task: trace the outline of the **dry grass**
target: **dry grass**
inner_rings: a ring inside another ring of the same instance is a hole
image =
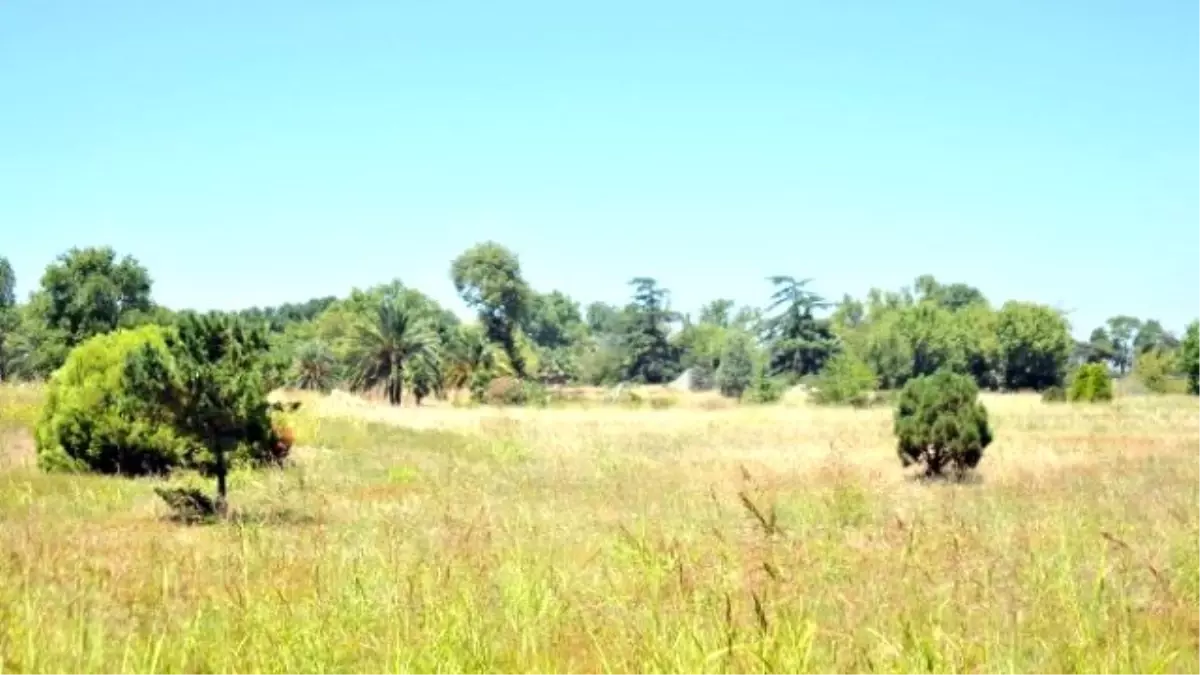
[[[997,439],[981,465],[982,481],[971,485],[923,485],[904,480],[892,447],[889,413],[786,406],[705,411],[696,405],[667,410],[388,409],[315,399],[296,421],[301,443],[295,468],[234,478],[231,490],[240,517],[222,526],[186,527],[168,523],[148,481],[40,474],[28,460],[29,395],[0,389],[0,614],[0,671],[300,671],[857,671],[1198,672],[1198,414],[1195,398],[1138,398],[1106,406],[1045,406],[1032,397],[988,397]]]

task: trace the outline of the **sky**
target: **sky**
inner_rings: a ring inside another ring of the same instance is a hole
[[[493,239],[516,251],[528,282],[541,291],[560,290],[580,301],[626,302],[632,276],[653,276],[672,292],[673,307],[688,312],[719,296],[762,306],[770,291],[767,275],[812,277],[811,288],[831,298],[902,287],[923,273],[978,286],[992,301],[1031,300],[1066,309],[1077,335],[1118,313],[1158,319],[1175,331],[1200,313],[1200,70],[1197,2],[1111,0],[846,2],[661,0],[650,2],[311,0],[6,0],[0,3],[0,253],[14,265],[21,297],[33,290],[47,263],[72,246],[109,245],[150,269],[156,300],[170,307],[229,309],[335,295],[397,278],[465,314],[449,279],[450,260],[476,242]]]

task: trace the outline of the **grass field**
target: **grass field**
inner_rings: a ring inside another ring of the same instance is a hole
[[[584,410],[390,409],[329,399],[309,401],[295,421],[300,443],[289,470],[235,475],[230,496],[238,516],[229,524],[190,527],[170,523],[150,481],[44,474],[35,469],[29,429],[38,401],[37,391],[0,388],[0,668],[6,672],[243,671],[633,671],[1198,672],[1199,414],[1194,397],[1144,397],[1102,406],[1043,405],[1035,396],[986,397],[996,434],[973,485],[926,485],[904,479],[895,456],[888,409],[853,411],[790,405],[758,408],[635,410],[599,406]]]

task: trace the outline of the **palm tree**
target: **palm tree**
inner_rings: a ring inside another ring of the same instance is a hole
[[[442,387],[446,390],[452,391],[468,387],[474,382],[481,382],[495,375],[512,374],[512,368],[506,359],[497,358],[499,350],[496,345],[489,341],[486,334],[479,326],[468,325],[457,328],[455,339],[449,344],[443,376]]]
[[[304,343],[297,349],[292,367],[291,382],[297,389],[327,392],[332,388],[337,364],[335,356],[328,346],[321,342],[315,340]]]
[[[374,320],[361,321],[353,326],[349,339],[352,388],[360,392],[383,386],[390,404],[397,405],[401,403],[406,365],[415,360],[427,365],[436,364],[439,359],[439,351],[435,333],[421,315],[400,298],[395,296],[382,299]]]

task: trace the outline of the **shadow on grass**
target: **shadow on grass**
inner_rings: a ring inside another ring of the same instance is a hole
[[[912,483],[928,485],[983,485],[984,477],[980,472],[972,470],[960,474],[953,472],[942,474],[929,474],[923,471],[908,473],[905,478]]]
[[[210,526],[226,524],[244,526],[309,526],[319,524],[320,520],[311,514],[289,508],[279,508],[277,509],[233,509],[223,517],[214,513],[187,513],[174,511],[162,517],[164,521],[183,526]]]
[[[216,502],[201,491],[193,488],[165,488],[160,487],[154,489],[172,511],[164,517],[167,521],[183,525],[212,525],[224,523],[239,525],[310,525],[315,524],[319,521],[310,514],[288,507],[257,509],[235,508],[224,514],[220,513]]]

